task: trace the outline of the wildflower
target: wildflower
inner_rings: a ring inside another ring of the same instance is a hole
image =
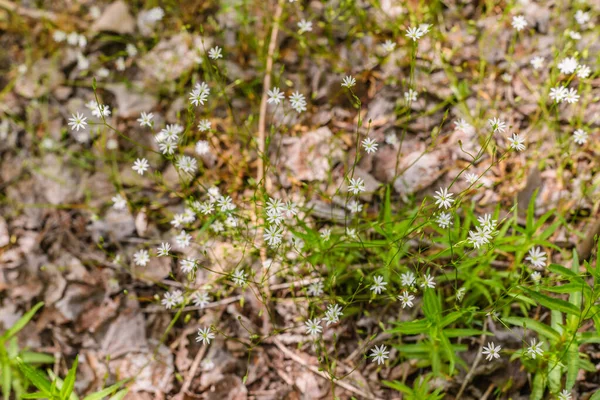
[[[152,126],[152,122],[153,114],[151,113],[141,112],[140,116],[141,117],[136,120],[138,121],[141,127],[146,126],[150,127]]]
[[[224,212],[229,211],[234,211],[236,207],[232,200],[230,196],[222,196],[217,200],[217,204],[220,208],[220,211]]]
[[[348,238],[356,239],[357,237],[356,229],[351,228],[347,228],[346,231],[346,236],[350,237]]]
[[[578,64],[577,60],[573,57],[568,57],[561,60],[562,61],[558,64],[558,68],[562,74],[571,74],[577,70]]]
[[[177,306],[180,302],[180,300],[179,293],[174,292],[173,294],[169,292],[166,292],[163,297],[161,304],[166,307],[164,308],[170,309]]]
[[[195,306],[199,307],[202,309],[206,307],[210,302],[210,296],[205,292],[197,291],[192,295],[193,301]]]
[[[445,229],[452,225],[452,217],[450,213],[442,212],[437,216],[436,221],[436,223],[443,229]]]
[[[71,128],[73,130],[79,131],[79,129],[85,129],[87,125],[86,119],[88,119],[82,114],[78,113],[76,114],[72,114],[72,117],[68,120],[70,121],[68,124]]]
[[[505,132],[506,124],[505,122],[497,118],[493,118],[488,120],[488,123],[493,132],[498,133],[498,132],[503,133]]]
[[[163,155],[170,155],[174,153],[178,146],[177,143],[169,141],[159,142],[159,149]]]
[[[575,14],[575,18],[577,22],[579,25],[583,25],[587,24],[590,20],[590,16],[589,12],[585,12],[581,10],[578,10]]]
[[[371,351],[370,357],[373,357],[373,362],[377,362],[378,365],[382,364],[386,361],[385,360],[389,358],[388,354],[389,354],[385,345],[380,345],[382,346],[375,346]]]
[[[365,150],[368,154],[373,153],[377,151],[378,144],[375,140],[370,138],[369,136],[362,141],[362,144]]]
[[[365,191],[365,187],[364,180],[359,177],[355,179],[354,178],[350,178],[350,182],[348,187],[348,191],[355,195]]]
[[[424,23],[419,25],[419,28],[424,36],[426,34],[430,31],[431,26],[432,25]]]
[[[161,243],[161,244],[157,249],[157,253],[159,257],[162,256],[168,256],[171,249],[171,245],[167,242],[163,243]]]
[[[282,215],[285,209],[283,203],[280,199],[276,198],[270,198],[268,199],[265,208],[266,212],[275,214]]]
[[[580,97],[577,93],[577,90],[573,88],[570,88],[566,93],[564,99],[567,103],[572,104],[578,102]]]
[[[185,216],[182,214],[175,214],[171,223],[175,228],[180,228],[185,222]]]
[[[426,274],[423,279],[425,281],[419,285],[424,288],[426,287],[429,288],[435,288],[436,284],[433,277],[429,274]]]
[[[565,98],[568,92],[567,88],[563,86],[557,86],[555,87],[550,89],[550,93],[549,95],[551,99],[558,103],[562,102]]]
[[[244,286],[246,283],[246,276],[245,272],[241,269],[237,269],[233,274],[232,277],[232,281],[238,286]]]
[[[586,143],[588,138],[588,133],[582,129],[578,129],[573,133],[575,143],[582,145]]]
[[[541,275],[540,272],[536,271],[530,275],[531,279],[535,282],[537,282],[541,279]]]
[[[210,153],[210,149],[209,142],[204,140],[200,140],[196,143],[195,148],[195,150],[196,154],[201,155],[199,156],[205,155]]]
[[[477,227],[475,231],[469,231],[469,237],[468,242],[476,249],[484,245],[489,243],[492,237],[491,235],[491,231],[485,228]]]
[[[416,284],[416,279],[415,274],[410,271],[408,271],[402,274],[401,275],[401,282],[403,286],[409,287],[414,286],[415,282]]]
[[[227,218],[225,221],[226,226],[230,228],[234,228],[238,226],[238,219],[230,215]]]
[[[508,139],[510,143],[510,147],[515,150],[520,151],[526,150],[526,146],[524,144],[525,139],[520,136],[519,134],[514,133],[513,132],[512,137],[508,137]]]
[[[203,83],[198,83],[190,94],[190,98],[189,99],[194,106],[202,105],[206,102],[210,93],[210,89],[206,83],[202,82]]]
[[[570,400],[572,399],[572,395],[571,394],[568,390],[565,389],[561,391],[558,396],[558,400]]]
[[[382,48],[384,52],[389,53],[396,49],[396,43],[395,43],[388,39],[382,44]]]
[[[442,208],[442,207],[446,209],[450,207],[454,201],[454,199],[452,199],[453,193],[449,192],[447,188],[441,188],[440,186],[440,190],[435,192],[436,195],[434,197],[436,200],[435,204],[440,208]]]
[[[212,228],[213,232],[218,233],[224,231],[224,227],[222,222],[220,221],[214,221],[211,226],[211,230]]]
[[[138,53],[136,46],[131,43],[128,43],[126,46],[126,51],[129,57],[133,57],[137,55]]]
[[[423,31],[420,28],[410,27],[406,30],[406,37],[416,42],[419,39],[424,35]]]
[[[215,366],[214,362],[210,359],[204,359],[201,364],[204,371],[208,371],[212,370]]]
[[[67,35],[66,33],[60,30],[57,30],[53,32],[53,40],[58,43],[62,42],[66,39]]]
[[[566,33],[571,39],[576,40],[581,40],[582,36],[579,32],[567,30]]]
[[[303,34],[304,32],[308,32],[312,31],[312,23],[311,21],[307,21],[304,19],[303,19],[297,24],[299,29],[298,32],[299,34]]]
[[[210,130],[211,128],[211,123],[208,119],[204,119],[200,121],[198,125],[198,128],[200,132],[204,132]]]
[[[281,243],[283,235],[282,230],[283,229],[275,225],[272,226],[267,228],[264,233],[263,236],[265,240],[269,245],[269,246],[273,247],[278,245]]]
[[[401,295],[398,296],[398,298],[401,302],[402,304],[402,308],[406,308],[407,307],[412,308],[414,304],[412,302],[415,298],[416,297],[410,294],[405,290],[404,290]]]
[[[459,119],[459,120],[454,122],[456,130],[461,131],[467,134],[471,134],[475,132],[475,130],[473,126],[463,119]]]
[[[406,103],[415,102],[417,101],[417,97],[418,93],[414,90],[411,88],[406,92],[404,92],[404,96],[405,100]]]
[[[355,200],[351,200],[348,204],[348,209],[349,209],[351,213],[358,213],[362,211],[363,207],[363,205],[359,202]]]
[[[486,348],[484,345],[483,349],[482,354],[485,355],[487,360],[490,361],[496,358],[496,359],[501,357],[500,356],[499,352],[501,351],[501,347],[499,346],[495,346],[493,342],[488,342],[488,344]]]
[[[330,305],[332,304],[330,304],[327,309],[325,313],[325,318],[323,319],[327,322],[326,323],[328,327],[330,324],[339,322],[339,319],[341,315],[342,317],[341,307],[337,304]]]
[[[310,335],[315,336],[322,332],[322,328],[320,325],[320,319],[316,318],[315,319],[309,320],[305,322],[306,328],[306,333]]]
[[[511,25],[518,31],[520,31],[524,29],[527,25],[528,24],[524,16],[520,15],[519,16],[515,16],[513,17]]]
[[[387,134],[385,138],[385,142],[388,144],[393,146],[398,144],[398,140],[396,134],[392,132],[388,134]]]
[[[204,215],[207,215],[212,214],[213,210],[214,212],[214,207],[212,202],[207,201],[202,203],[201,203],[199,207],[199,211]]]
[[[175,239],[179,248],[185,248],[189,246],[193,237],[189,234],[187,234],[183,229],[177,237],[176,235]]]
[[[584,79],[589,77],[591,73],[591,68],[585,65],[579,65],[576,72],[577,76],[581,79]]]
[[[530,62],[532,66],[535,70],[538,70],[542,68],[544,64],[544,58],[540,56],[536,56],[538,57],[533,58]]]
[[[281,92],[279,88],[275,87],[272,89],[267,91],[268,98],[267,103],[270,104],[274,103],[274,104],[278,105],[283,101],[285,97],[283,93]]]
[[[118,195],[113,196],[111,200],[114,202],[113,207],[117,210],[122,210],[126,208],[127,204],[126,200],[120,194],[116,194]]]
[[[182,259],[180,268],[183,273],[187,274],[191,273],[195,270],[197,263],[197,261],[193,259]]]
[[[456,300],[459,302],[461,302],[464,297],[465,293],[466,293],[466,289],[463,287],[458,289],[455,296],[456,296]]]
[[[529,254],[526,258],[526,260],[530,262],[533,266],[537,268],[541,268],[545,267],[547,258],[546,253],[542,251],[539,247],[534,247],[529,250],[528,254]]]
[[[485,214],[485,215],[478,217],[478,222],[482,225],[483,229],[488,231],[491,232],[495,230],[497,222],[496,220],[493,220],[491,214]]]
[[[322,281],[320,281],[310,284],[307,291],[309,295],[314,296],[320,296],[323,292],[323,286],[324,286]]]
[[[381,294],[381,292],[386,290],[386,288],[387,282],[385,282],[383,276],[378,276],[374,277],[374,283],[371,287],[371,291],[372,291],[376,294]]]
[[[297,205],[293,202],[291,201],[287,201],[284,207],[285,213],[288,218],[290,218],[298,214],[298,209]]]
[[[322,241],[326,241],[330,240],[331,230],[327,228],[324,228],[320,233],[320,237],[324,240]]]
[[[144,158],[145,159],[140,159],[138,158],[134,163],[132,169],[138,173],[138,174],[143,175],[144,173],[149,167],[148,161]]]
[[[219,59],[223,57],[222,53],[222,49],[218,46],[214,46],[216,47],[211,48],[208,53],[209,58],[215,60]]]
[[[177,168],[178,168],[191,175],[193,175],[195,172],[197,168],[197,161],[195,158],[187,156],[180,156],[176,164]]]
[[[305,96],[296,91],[289,98],[292,108],[298,113],[300,113],[307,110]]]
[[[474,173],[466,173],[465,176],[465,181],[471,185],[472,185],[477,182],[478,179],[478,175]]]
[[[532,339],[531,341],[531,345],[527,348],[526,352],[532,359],[536,359],[537,354],[538,355],[542,356],[544,352],[541,347],[543,343],[544,342],[541,342],[537,343],[536,339]]]
[[[196,339],[196,342],[201,342],[204,344],[210,344],[210,341],[215,338],[215,335],[211,332],[211,328],[209,327],[207,328],[199,328],[198,331],[198,335]]]
[[[350,88],[354,86],[355,86],[356,82],[355,78],[350,76],[346,76],[343,80],[342,84],[340,85],[343,87]]]
[[[142,249],[137,252],[133,256],[135,264],[139,266],[145,266],[149,262],[150,258],[149,254],[147,250]]]

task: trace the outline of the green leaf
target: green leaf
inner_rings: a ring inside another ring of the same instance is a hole
[[[383,385],[384,385],[390,388],[409,395],[413,393],[412,389],[402,383],[398,381],[384,381],[386,380],[382,381]]]
[[[0,337],[3,341],[7,341],[9,339],[21,330],[31,319],[35,314],[44,304],[43,302],[39,302],[28,312],[22,317],[9,329]]]
[[[529,318],[517,317],[506,317],[501,320],[512,325],[519,326],[528,329],[530,329],[547,338],[551,340],[559,341],[561,336],[556,330],[549,326],[543,323]]]
[[[72,392],[73,392],[78,364],[78,356],[76,356],[72,366],[67,375],[64,381],[60,391],[60,397],[65,400],[68,400]]]
[[[533,291],[525,287],[520,286],[520,289],[524,292],[531,298],[536,301],[541,305],[551,310],[559,311],[576,316],[580,316],[580,310],[572,304],[566,301],[559,299],[553,298],[549,296]]]
[[[47,397],[51,397],[52,391],[52,385],[50,381],[38,370],[33,368],[26,364],[19,358],[17,358],[17,363],[20,370],[27,379],[40,391],[45,393]]]
[[[579,370],[579,355],[578,348],[577,344],[572,342],[569,346],[566,356],[567,358],[567,370],[565,388],[570,391],[575,384]]]
[[[127,395],[128,391],[128,389],[123,389],[111,396],[109,400],[121,400]]]
[[[440,330],[439,339],[443,350],[449,362],[449,375],[452,375],[454,371],[455,365],[455,354],[453,350],[450,342],[446,336],[445,336],[444,332]]]
[[[492,333],[475,329],[444,329],[444,331],[445,335],[449,338],[461,337],[461,338],[474,336],[487,335],[492,335]]]
[[[95,393],[93,393],[82,399],[84,400],[100,400],[118,390],[122,385],[128,381],[129,380],[122,380],[110,386]],[[127,389],[124,389],[126,395]]]
[[[544,390],[544,378],[543,374],[539,372],[535,374],[533,381],[532,390],[529,399],[532,400],[540,400],[543,398]]]
[[[557,264],[551,264],[548,266],[548,270],[569,279],[571,281],[584,282],[584,280],[576,273],[569,269]]]
[[[405,334],[409,335],[422,333],[427,330],[431,325],[430,321],[424,320],[425,319],[421,320],[413,321],[398,323],[393,329],[386,331],[392,333],[398,333]]]
[[[535,231],[534,222],[533,223],[535,212],[535,203],[538,192],[538,189],[535,189],[530,199],[527,210],[526,221],[526,230],[528,237],[531,237]]]
[[[589,399],[590,400],[600,400],[600,390],[599,390],[595,392],[594,393]]]
[[[37,392],[25,394],[22,395],[21,398],[26,399],[42,399],[47,398],[47,394],[39,391]]]
[[[439,321],[441,316],[441,307],[436,291],[433,289],[426,289],[423,298],[423,312],[426,317],[431,321]]]
[[[447,315],[443,318],[442,319],[439,326],[443,328],[451,324],[460,318],[461,318],[464,313],[463,311],[454,311]]]
[[[31,364],[47,364],[54,363],[55,360],[54,357],[48,354],[39,353],[35,352],[24,351],[19,354],[24,363]]]
[[[2,388],[3,396],[4,400],[9,400],[10,396],[12,381],[12,372],[10,366],[10,364],[5,357],[2,361]]]

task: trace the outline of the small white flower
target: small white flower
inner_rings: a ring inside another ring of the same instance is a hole
[[[575,14],[575,18],[577,22],[579,25],[583,25],[587,24],[590,20],[591,18],[589,12],[585,12],[582,10],[578,10]]]
[[[76,114],[72,114],[72,117],[68,120],[70,121],[68,124],[71,128],[73,130],[79,131],[79,129],[85,129],[87,125],[86,119],[88,119],[82,114],[78,113]]]
[[[331,232],[332,231],[328,228],[324,228],[320,233],[320,237],[324,240],[322,241],[326,241],[330,240]]]
[[[381,292],[386,290],[386,288],[387,282],[385,282],[383,276],[378,276],[374,277],[374,283],[371,287],[370,290],[374,292],[376,294],[381,294]]]
[[[511,137],[508,137],[509,142],[511,148],[517,151],[522,151],[526,149],[526,146],[524,145],[525,139],[520,136],[519,134],[513,133]]]
[[[137,252],[133,256],[135,264],[139,266],[146,266],[150,259],[150,258],[149,254],[147,250],[142,249]]]
[[[530,62],[532,66],[535,70],[537,70],[541,69],[544,65],[545,60],[543,57],[539,56],[538,56],[534,58],[530,61]]]
[[[312,23],[311,21],[307,21],[304,19],[303,19],[297,24],[299,29],[298,32],[299,34],[303,34],[303,33],[312,31]]]
[[[406,37],[416,42],[419,39],[425,34],[423,32],[420,28],[410,27],[406,30]]]
[[[268,98],[267,102],[268,104],[272,104],[279,105],[285,98],[284,94],[282,93],[278,87],[274,87],[273,89],[267,91]]]
[[[214,60],[215,60],[219,59],[223,57],[222,53],[222,49],[218,46],[215,46],[209,50],[208,57]]]
[[[531,273],[530,277],[534,282],[538,282],[541,278],[541,273],[537,271]]]
[[[520,15],[516,16],[514,16],[512,20],[512,24],[513,28],[519,31],[523,30],[527,25],[528,24],[524,16]]]
[[[200,342],[204,344],[209,344],[211,340],[215,338],[215,335],[211,332],[211,328],[209,327],[207,328],[199,328],[198,331],[198,335],[196,339],[196,342]]]
[[[378,143],[373,139],[369,137],[367,137],[362,141],[362,145],[365,150],[368,154],[373,153],[377,151]]]
[[[159,142],[159,149],[163,155],[172,155],[178,147],[177,143],[169,141]]]
[[[497,224],[497,220],[492,219],[492,215],[490,214],[485,214],[485,215],[478,217],[478,221],[484,230],[486,230],[491,233],[495,230]]]
[[[416,91],[411,88],[406,92],[404,92],[404,98],[406,103],[416,102],[417,100],[418,93]]]
[[[357,239],[358,235],[357,237],[356,229],[351,228],[347,228],[346,231],[346,236],[353,239]]]
[[[475,128],[473,126],[463,119],[458,119],[460,120],[454,121],[455,126],[455,130],[463,132],[466,134],[472,134],[475,132]]]
[[[532,359],[536,359],[536,356],[541,355],[539,356],[543,355],[544,351],[541,347],[543,343],[544,342],[541,342],[537,343],[536,339],[532,339],[531,341],[531,345],[527,348],[526,352]]]
[[[210,297],[208,293],[200,291],[196,291],[193,295],[192,298],[195,306],[200,307],[201,309],[205,308],[209,303],[210,305]]]
[[[143,175],[146,170],[148,170],[149,166],[148,161],[144,158],[142,159],[137,159],[132,167],[132,169],[138,173],[138,174]]]
[[[498,132],[503,133],[505,132],[506,127],[506,123],[503,121],[497,118],[493,118],[488,120],[488,123],[493,132],[498,133]]]
[[[490,230],[481,227],[477,227],[475,231],[469,231],[469,237],[468,242],[476,249],[490,242],[492,238]]]
[[[200,132],[204,132],[210,130],[211,128],[211,123],[208,119],[204,119],[200,121],[198,125],[198,128]]]
[[[235,210],[236,206],[233,203],[233,201],[230,196],[221,196],[217,201],[217,205],[220,209],[220,211],[224,212],[231,211]]]
[[[452,220],[452,216],[450,213],[442,212],[437,216],[436,221],[436,223],[443,229],[447,228],[453,224]]]
[[[375,346],[371,351],[370,357],[374,358],[373,359],[373,362],[377,362],[378,365],[382,364],[390,357],[388,356],[389,352],[384,344],[380,346]]]
[[[123,198],[119,193],[110,199],[114,202],[113,207],[117,210],[122,210],[126,208],[127,206],[127,202],[125,198]]]
[[[325,313],[325,318],[323,318],[326,322],[327,326],[331,325],[330,324],[339,322],[339,319],[341,315],[342,317],[341,307],[337,304],[330,305],[332,304],[330,304],[327,309]]]
[[[343,80],[342,84],[340,85],[343,87],[350,88],[354,86],[355,86],[356,82],[355,78],[351,76],[346,76]]]
[[[232,281],[238,286],[244,286],[246,283],[246,276],[245,272],[241,269],[237,269],[232,276]]]
[[[186,248],[190,245],[192,238],[191,234],[187,234],[183,229],[180,234],[175,237],[175,241],[176,241],[178,247],[182,248]]]
[[[141,112],[140,116],[141,117],[136,120],[138,121],[141,127],[146,126],[150,127],[152,126],[152,122],[153,114],[151,113]]]
[[[539,247],[534,247],[529,250],[528,254],[529,254],[525,259],[531,263],[534,267],[538,268],[542,268],[546,266],[546,259],[547,261],[546,253],[542,251]]]
[[[306,328],[306,332],[308,335],[315,336],[322,332],[322,328],[320,325],[320,319],[316,318],[314,319],[305,321]]]
[[[499,346],[495,346],[493,342],[488,342],[488,344],[486,348],[484,345],[483,349],[482,354],[486,356],[486,360],[490,361],[496,358],[496,359],[501,357],[500,356],[499,352],[501,351],[501,347]]]
[[[406,272],[401,274],[401,280],[402,286],[409,287],[411,287],[415,285],[416,281],[416,277],[413,272],[409,271]]]
[[[348,208],[351,213],[358,213],[362,211],[363,207],[363,205],[359,202],[355,200],[352,200],[348,202]]]
[[[554,100],[557,103],[563,102],[568,92],[567,88],[563,86],[557,86],[555,87],[550,89],[550,95],[549,93],[550,98]]]
[[[579,65],[576,73],[579,79],[585,79],[589,77],[591,73],[591,68],[585,65]]]
[[[196,154],[201,155],[199,156],[205,155],[210,153],[210,146],[208,141],[203,140],[199,140],[196,144],[195,146],[195,150]]]
[[[324,286],[322,281],[318,281],[309,285],[307,292],[309,295],[314,296],[319,296],[323,294],[323,288]]]
[[[382,44],[382,48],[384,52],[389,53],[395,50],[396,46],[396,43],[388,39]]]
[[[433,288],[431,289],[435,288],[436,284],[433,277],[429,274],[426,274],[423,279],[423,282],[419,285],[422,287]]]
[[[161,302],[165,308],[170,309],[180,304],[184,301],[183,295],[180,290],[176,290],[172,293],[168,292],[165,293],[163,298]]]
[[[464,297],[465,293],[466,293],[466,289],[463,287],[461,288],[459,288],[456,293],[456,300],[459,302],[461,302]]]
[[[362,178],[358,177],[359,178],[349,178],[350,182],[348,186],[348,191],[355,195],[365,191],[365,186],[364,181]]]
[[[404,290],[401,295],[398,296],[399,301],[400,300],[402,304],[402,308],[406,308],[407,307],[412,308],[414,304],[413,305],[413,301],[416,297],[410,294],[405,290]]]
[[[571,74],[575,72],[578,66],[578,64],[577,60],[573,57],[568,57],[561,60],[562,61],[558,64],[558,68],[562,74]]]
[[[293,109],[298,113],[300,113],[307,110],[305,96],[296,91],[289,97],[290,103]]]
[[[167,242],[163,242],[157,249],[157,254],[159,257],[162,256],[168,256],[171,249],[171,245]]]
[[[136,46],[131,43],[128,43],[126,46],[126,51],[129,57],[135,57],[138,53]]]
[[[474,173],[466,173],[465,176],[465,181],[471,185],[475,184],[476,183],[478,179],[478,175]]]
[[[578,102],[580,97],[577,93],[577,90],[573,88],[570,88],[566,93],[564,99],[567,103],[572,104]]]
[[[435,204],[440,208],[442,208],[447,209],[451,207],[453,202],[454,202],[454,199],[452,199],[453,193],[449,192],[447,188],[442,188],[440,187],[439,191],[436,191],[435,194],[434,199],[436,200]]]
[[[196,172],[197,166],[197,161],[195,158],[187,156],[182,156],[177,159],[176,167],[191,175],[192,175]]]
[[[558,400],[571,400],[572,398],[571,392],[565,389],[561,391],[558,396]]]
[[[180,268],[183,273],[188,274],[192,273],[195,269],[197,265],[197,264],[196,260],[192,259],[182,259]]]
[[[582,129],[579,129],[574,132],[573,137],[576,144],[582,145],[586,143],[588,139],[588,133]]]

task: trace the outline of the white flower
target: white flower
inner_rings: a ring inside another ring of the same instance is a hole
[[[57,30],[53,32],[53,40],[58,43],[62,42],[67,38],[67,34],[64,32],[60,30]]]
[[[373,153],[377,151],[378,143],[373,139],[369,137],[367,137],[362,141],[362,145],[365,150],[368,154]]]
[[[575,14],[575,18],[576,20],[579,25],[583,25],[587,24],[590,20],[590,18],[591,18],[589,13],[582,10],[578,10]]]
[[[378,276],[374,277],[374,283],[371,287],[370,290],[374,292],[376,294],[381,294],[381,292],[386,290],[386,288],[387,282],[385,282],[383,276]]]
[[[300,34],[304,34],[302,33],[306,32],[312,31],[312,23],[311,21],[307,21],[304,19],[303,19],[297,24],[299,29],[298,32]]]
[[[273,225],[265,229],[265,231],[263,235],[264,239],[270,245],[268,246],[274,247],[280,244],[282,240],[283,235],[282,230],[283,229],[275,225]]]
[[[536,271],[530,275],[531,279],[535,282],[537,282],[541,279],[541,275],[540,272]]]
[[[505,132],[506,127],[506,123],[503,121],[497,118],[493,118],[488,120],[488,124],[489,124],[491,129],[496,133],[500,132],[501,133]]]
[[[410,271],[404,272],[406,273],[401,274],[401,280],[402,286],[411,287],[416,283],[416,279],[415,274]]]
[[[478,221],[482,226],[483,229],[486,230],[491,233],[495,230],[497,222],[497,220],[493,220],[491,214],[485,214],[485,215],[478,217]]]
[[[577,76],[581,79],[585,79],[589,77],[591,73],[591,68],[585,65],[579,65],[577,69]]]
[[[68,124],[71,128],[73,130],[79,131],[79,129],[85,129],[87,125],[86,119],[88,119],[82,114],[78,113],[76,114],[72,114],[72,117],[68,120],[70,121]]]
[[[309,295],[314,296],[320,296],[323,292],[323,286],[324,286],[322,281],[318,281],[309,285],[307,292]]]
[[[209,327],[207,328],[199,328],[198,331],[198,335],[196,339],[196,342],[201,342],[204,344],[209,344],[211,340],[215,338],[215,335],[211,332],[211,328]]]
[[[465,293],[466,293],[466,289],[463,287],[462,287],[458,289],[456,293],[456,300],[459,302],[461,302],[464,297]]]
[[[189,234],[187,234],[183,229],[180,234],[175,237],[175,241],[176,241],[178,247],[183,248],[185,248],[189,246],[193,237]]]
[[[495,346],[493,342],[488,342],[488,346],[486,348],[484,345],[483,350],[481,354],[486,355],[486,359],[489,361],[493,360],[495,358],[500,358],[500,356],[499,352],[501,351],[501,347],[499,346]]]
[[[171,249],[171,245],[167,242],[163,242],[157,249],[157,254],[159,257],[162,256],[168,256]]]
[[[452,216],[450,213],[442,212],[437,216],[436,221],[436,223],[443,229],[447,228],[453,224],[452,220]]]
[[[210,153],[210,146],[208,141],[203,140],[199,140],[196,144],[195,146],[195,150],[196,154],[201,155],[199,156],[205,155]]]
[[[520,136],[519,134],[513,133],[511,137],[507,137],[510,143],[510,147],[513,149],[518,151],[522,151],[526,149],[526,147],[524,144],[525,139]]]
[[[465,176],[465,181],[471,185],[472,185],[477,182],[478,179],[478,175],[474,173],[466,173]]]
[[[389,358],[388,354],[389,354],[385,345],[380,345],[382,346],[375,346],[371,351],[370,358],[371,356],[373,358],[373,362],[377,362],[378,365],[382,364],[386,361],[385,360]]]
[[[217,206],[221,209],[219,210],[223,212],[236,210],[235,209],[236,207],[232,200],[230,196],[221,196],[217,201]]]
[[[453,193],[449,192],[447,188],[442,188],[440,187],[439,191],[436,191],[435,194],[434,199],[436,199],[435,205],[436,204],[440,208],[448,209],[452,204],[454,201],[454,199],[452,199]]]
[[[410,294],[405,290],[404,290],[401,295],[398,296],[399,301],[400,300],[402,304],[402,308],[406,308],[407,307],[412,308],[414,304],[413,305],[413,301],[416,297]]]
[[[217,46],[214,47],[210,49],[208,54],[209,58],[213,59],[214,60],[219,59],[223,57],[221,48]]]
[[[536,343],[536,339],[532,339],[531,341],[531,345],[527,348],[526,352],[532,359],[536,359],[537,354],[538,355],[542,356],[544,352],[541,347],[543,343],[543,342]]]
[[[348,209],[349,209],[351,213],[358,213],[362,211],[363,207],[363,205],[359,202],[355,200],[351,200],[348,204]]]
[[[568,92],[567,88],[563,86],[557,86],[555,87],[550,89],[550,93],[549,95],[551,99],[558,103],[562,102],[565,98]]]
[[[168,292],[165,293],[162,301],[160,302],[168,309],[170,309],[182,303],[184,300],[182,292],[178,290],[176,290],[172,293]]]
[[[231,280],[238,286],[244,286],[246,283],[246,276],[245,272],[241,269],[237,269],[233,274]]]
[[[149,254],[147,250],[142,249],[137,252],[133,256],[135,264],[139,266],[145,266],[149,262],[150,258]]]
[[[108,106],[109,105],[104,105],[100,104],[95,101],[92,100],[86,104],[86,107],[91,110],[92,114],[93,115],[98,118],[102,118],[104,116],[108,116],[112,113],[111,112]]]
[[[412,102],[416,102],[418,93],[414,90],[412,88],[405,92],[404,93],[405,102],[409,103]]]
[[[207,101],[210,90],[207,84],[203,82],[196,84],[196,85],[192,92],[190,92],[190,97],[189,99],[194,106],[203,105]]]
[[[141,112],[140,116],[141,117],[137,119],[137,123],[138,121],[141,127],[146,126],[150,127],[152,126],[152,122],[153,114],[151,113]]]
[[[355,78],[351,76],[346,76],[343,80],[342,84],[340,85],[343,87],[350,88],[354,86],[355,86],[356,82]]]
[[[204,132],[210,130],[211,128],[211,123],[208,119],[204,119],[200,121],[198,125],[198,128],[200,132]]]
[[[332,304],[330,304],[327,309],[325,313],[325,318],[323,319],[327,322],[326,323],[328,327],[330,324],[339,322],[339,319],[341,315],[342,317],[341,307],[337,304],[330,305]]]
[[[385,137],[385,142],[390,145],[394,146],[398,144],[398,140],[396,134],[393,132],[389,132]]]
[[[199,291],[197,291],[193,294],[192,298],[193,298],[194,305],[201,308],[205,308],[209,303],[210,305],[210,297],[208,293]]]
[[[267,103],[270,104],[275,103],[273,104],[279,105],[285,98],[284,94],[282,93],[278,87],[274,87],[273,89],[267,91],[268,98]]]
[[[573,135],[575,143],[582,145],[586,143],[588,138],[588,133],[582,129],[579,129],[575,131]]]
[[[524,29],[527,25],[528,24],[524,16],[520,15],[516,16],[514,16],[511,23],[513,27],[514,28],[518,31],[520,31]]]
[[[192,259],[182,259],[180,268],[183,273],[187,274],[192,273],[195,269],[197,264],[196,260]]]
[[[316,318],[314,319],[305,321],[306,329],[306,333],[309,335],[315,336],[322,332],[322,328],[320,325],[320,319]]]
[[[413,41],[417,41],[419,39],[424,35],[423,31],[420,28],[410,27],[406,30],[406,37],[413,40]]]
[[[489,243],[492,237],[491,235],[491,231],[485,228],[477,227],[475,231],[469,231],[469,237],[468,242],[476,249],[480,247],[485,244]]]
[[[222,222],[220,221],[214,221],[211,226],[211,230],[212,230],[216,233],[218,233],[224,231],[224,226]]]
[[[323,228],[320,233],[320,237],[324,240],[322,241],[326,241],[330,240],[331,232],[332,231],[328,228]]]
[[[177,168],[180,169],[189,174],[192,175],[194,174],[197,168],[197,161],[195,158],[187,156],[180,156],[176,164]]]
[[[571,394],[568,390],[565,389],[561,391],[558,396],[558,400],[570,400],[572,399],[572,395]]]
[[[382,44],[382,48],[384,52],[389,53],[393,51],[396,47],[396,43],[388,39]]]
[[[136,46],[131,43],[128,43],[126,46],[126,51],[129,57],[133,57],[137,55],[138,53]]]
[[[463,119],[459,119],[459,120],[454,122],[456,130],[461,131],[467,134],[473,134],[475,131],[474,127],[468,123],[468,122]]]
[[[347,228],[346,231],[346,236],[347,236],[353,239],[356,239],[357,237],[356,229],[351,228]]]
[[[545,62],[544,58],[540,56],[536,56],[538,57],[533,58],[530,62],[532,66],[535,70],[539,70],[540,69],[544,66],[544,62]]]
[[[348,187],[348,191],[355,195],[365,191],[365,186],[364,181],[362,178],[358,177],[359,178],[349,178],[350,182]]]
[[[160,142],[158,147],[162,154],[169,155],[173,154],[177,148],[178,147],[177,143],[169,141],[163,141],[165,142]]]
[[[148,161],[144,158],[142,159],[137,159],[134,163],[132,169],[138,173],[138,174],[143,175],[146,170],[148,170],[149,166]]]
[[[424,279],[423,283],[420,284],[420,286],[424,288],[424,287],[431,288],[435,288],[436,284],[433,277],[429,274],[426,274],[423,279]]]
[[[578,67],[578,63],[576,59],[572,57],[568,57],[561,60],[561,61],[558,65],[558,69],[564,74],[571,74],[576,71],[577,67]]]
[[[579,32],[567,30],[566,33],[571,39],[575,40],[579,40],[583,37],[582,36]]]
[[[577,90],[573,88],[570,88],[566,93],[564,99],[567,103],[572,104],[578,102],[580,97],[577,93]]]
[[[122,210],[126,208],[127,204],[126,200],[120,194],[116,194],[118,195],[113,196],[111,200],[114,202],[113,207],[117,210]]]
[[[284,207],[285,213],[288,218],[290,218],[298,214],[298,208],[296,204],[290,200],[288,201],[287,201]]]
[[[290,103],[293,109],[298,113],[300,113],[307,110],[305,96],[296,91],[289,97]]]
[[[546,259],[547,261],[546,253],[542,251],[539,247],[534,247],[529,250],[528,254],[529,254],[525,259],[531,263],[534,267],[538,268],[542,268],[546,266]]]

